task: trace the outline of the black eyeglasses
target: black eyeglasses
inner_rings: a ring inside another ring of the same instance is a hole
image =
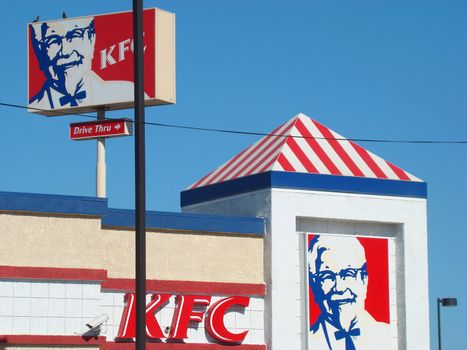
[[[317,281],[321,282],[321,284],[334,284],[338,276],[342,280],[346,281],[347,280],[355,280],[360,272],[362,275],[366,274],[366,264],[360,268],[349,268],[343,269],[338,272],[337,273],[329,270],[321,271],[316,274],[313,274]]]
[[[90,29],[91,25],[88,26],[83,28],[76,28],[67,32],[64,36],[56,34],[50,35],[44,38],[41,42],[43,45],[49,48],[54,45],[59,45],[60,47],[63,43],[64,39],[70,42],[77,39],[83,39],[85,32]]]

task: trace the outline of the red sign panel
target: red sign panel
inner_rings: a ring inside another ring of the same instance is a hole
[[[134,51],[132,26],[133,16],[132,12],[116,13],[43,22],[36,22],[28,24],[28,104],[32,112],[48,115],[56,115],[96,110],[98,106],[105,106],[109,109],[131,108],[134,98],[134,79],[133,75]],[[175,103],[175,19],[174,14],[157,9],[146,9],[144,13],[144,88],[146,105]]]
[[[70,124],[70,140],[77,140],[92,139],[104,137],[110,137],[125,136],[132,135],[132,122],[128,120],[124,119],[110,119],[106,120],[91,122],[74,123]]]

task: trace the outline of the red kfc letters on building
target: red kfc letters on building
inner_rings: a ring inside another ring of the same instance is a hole
[[[129,293],[125,295],[125,307],[123,312],[118,334],[117,337],[122,339],[133,338],[136,336],[136,324],[135,293]],[[152,300],[146,307],[146,326],[147,336],[151,338],[164,338],[164,335],[156,319],[155,314],[156,310],[160,309],[169,299],[172,295],[163,294],[159,295],[155,293]]]
[[[228,309],[234,305],[239,305],[245,307],[249,306],[249,297],[242,297],[238,296],[236,297],[231,297],[219,300],[210,307],[207,313],[206,324],[206,329],[211,336],[217,340],[228,343],[241,343],[245,338],[248,332],[246,331],[239,333],[232,333],[226,328],[223,319]]]
[[[168,336],[165,335],[156,319],[155,314],[165,306],[172,295],[166,294],[154,294],[151,301],[146,305],[146,334],[148,338],[159,339],[175,339],[182,340],[188,338],[188,330],[190,322],[202,322],[206,313],[205,325],[206,330],[211,337],[223,343],[241,343],[245,338],[248,332],[234,333],[228,330],[224,323],[224,317],[231,307],[235,305],[239,305],[248,308],[250,297],[235,296],[224,298],[219,300],[210,306],[211,296],[188,295],[180,295],[176,296],[176,306]],[[123,312],[117,339],[131,339],[135,337],[135,326],[136,320],[135,297],[135,293],[129,293],[125,295],[125,307]],[[197,310],[193,310],[197,306],[207,306],[207,313]]]

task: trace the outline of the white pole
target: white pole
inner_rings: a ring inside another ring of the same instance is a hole
[[[105,156],[105,138],[97,138],[97,152],[96,175],[96,196],[100,198],[106,198],[106,161]],[[97,120],[105,120],[105,108],[100,108],[97,112]]]

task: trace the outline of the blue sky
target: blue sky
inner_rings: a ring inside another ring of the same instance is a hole
[[[147,121],[217,128],[268,132],[301,111],[346,137],[380,139],[467,140],[467,1],[448,1],[290,0],[251,0],[223,1],[193,0],[147,1],[145,7],[158,7],[177,13],[177,105],[146,109]],[[436,349],[436,296],[458,296],[460,307],[443,310],[443,337],[445,350],[466,347],[462,335],[467,333],[467,276],[464,257],[467,246],[467,223],[464,219],[467,206],[467,145],[419,145],[360,143],[364,147],[428,182],[429,193],[428,218],[432,349]],[[48,118],[30,114],[22,110],[0,107],[0,191],[13,191],[94,196],[95,142],[72,142],[68,140],[68,123],[86,120],[79,117]],[[256,140],[255,136],[227,135],[148,126],[146,130],[147,144],[147,207],[152,210],[179,211],[179,192]],[[70,17],[132,9],[130,1],[101,1],[25,0],[16,2],[0,1],[2,38],[0,102],[26,104],[26,24],[39,15],[44,20],[59,18],[64,9]],[[111,207],[130,208],[134,206],[134,177],[133,138],[122,138],[107,141],[108,198]],[[134,117],[131,109],[108,114],[112,117]]]

